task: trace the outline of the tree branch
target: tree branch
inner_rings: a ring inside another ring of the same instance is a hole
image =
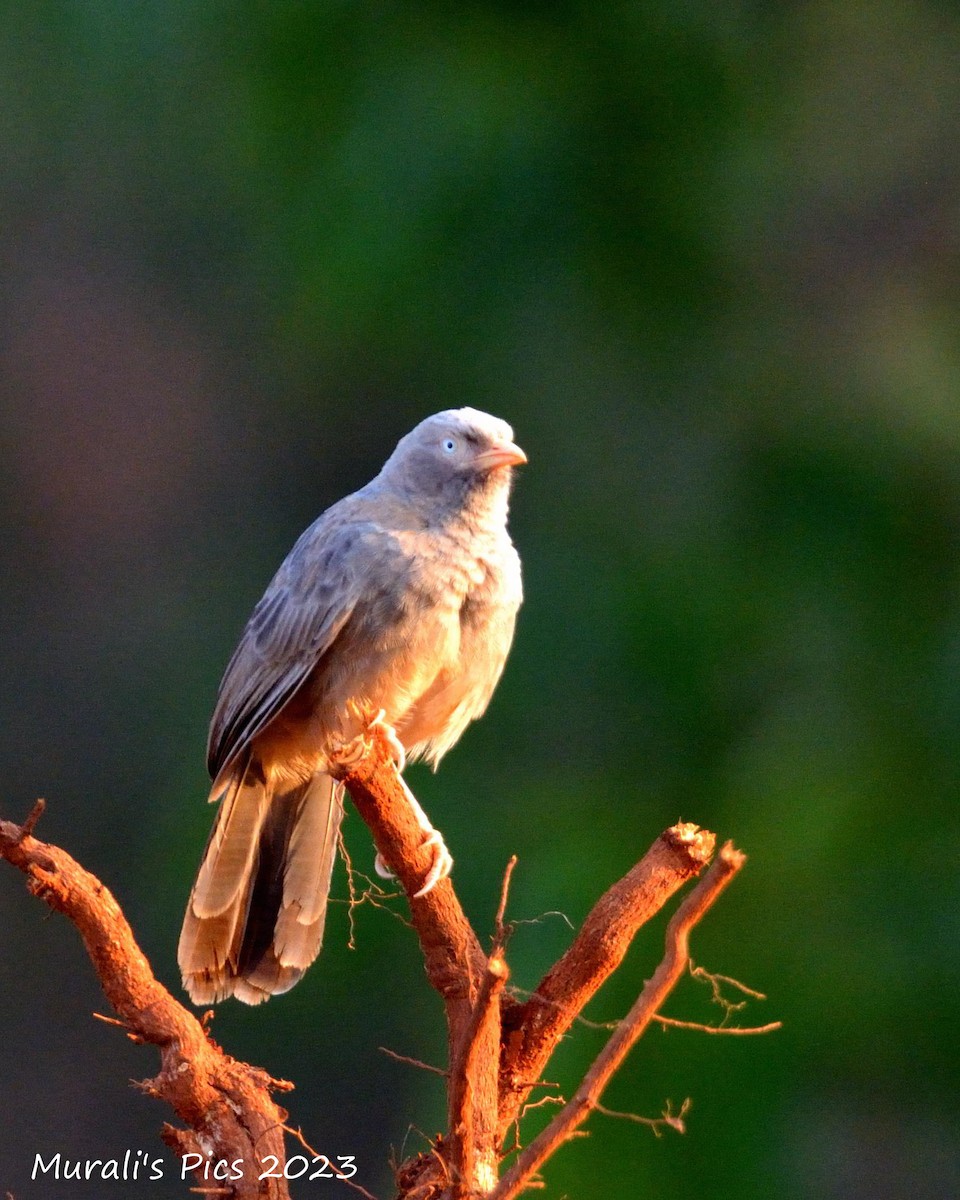
[[[511,1200],[528,1187],[544,1162],[600,1105],[603,1088],[651,1021],[697,1029],[697,1025],[659,1016],[660,1007],[688,964],[687,936],[745,860],[729,843],[667,925],[665,956],[628,1015],[616,1028],[573,1096],[553,1119],[497,1181],[504,1136],[517,1125],[556,1045],[626,953],[638,929],[711,860],[715,835],[683,822],[665,831],[637,864],[596,903],[570,947],[522,1004],[506,991],[507,899],[514,858],[503,875],[490,955],[485,954],[446,877],[424,896],[417,895],[434,860],[409,795],[398,776],[384,731],[373,726],[357,756],[331,768],[345,784],[380,853],[406,891],[430,982],[444,1000],[448,1043],[448,1133],[396,1170],[401,1200]],[[289,1200],[285,1181],[256,1178],[267,1153],[284,1163],[283,1133],[286,1116],[269,1094],[292,1087],[222,1053],[195,1018],[158,983],[110,892],[63,851],[33,839],[32,828],[42,810],[42,801],[21,827],[0,821],[0,853],[27,875],[29,889],[68,917],[81,933],[105,993],[131,1038],[159,1046],[162,1070],[144,1089],[166,1100],[189,1129],[164,1128],[162,1137],[180,1153],[243,1162],[244,1177],[222,1187],[203,1179],[204,1189],[239,1200]],[[682,1127],[683,1111],[657,1119],[635,1118],[651,1125]],[[725,978],[700,972],[717,991]],[[764,1032],[776,1023],[753,1030],[720,1027],[721,1032]]]
[[[434,1171],[442,1170],[455,1189],[466,1189],[466,1193],[487,1194],[496,1183],[498,1155],[497,1116],[501,1005],[506,1009],[515,1003],[503,993],[507,967],[491,965],[462,909],[449,878],[442,879],[424,896],[417,895],[433,861],[430,851],[424,848],[424,835],[410,805],[393,762],[390,747],[382,729],[376,726],[369,731],[367,749],[361,758],[330,767],[334,774],[341,779],[373,837],[379,853],[405,889],[424,957],[428,978],[443,999],[448,1029],[448,1059],[451,1082],[448,1092],[448,1139],[428,1158]],[[463,1066],[469,1062],[472,1073],[468,1080],[462,1077]],[[464,1113],[464,1104],[469,1106],[468,1120]]]
[[[479,984],[486,967],[486,958],[455,894],[449,878],[442,879],[423,897],[416,896],[432,864],[432,853],[423,847],[424,836],[406,797],[391,756],[391,749],[379,726],[369,731],[368,750],[358,761],[331,765],[331,773],[344,783],[360,815],[372,833],[379,854],[404,887],[423,951],[429,980],[446,1002],[464,1001]]]
[[[521,1005],[504,990],[507,971],[502,952],[506,898],[513,862],[505,873],[496,923],[497,942],[488,960],[458,902],[449,878],[441,881],[425,896],[417,896],[432,859],[423,845],[423,833],[400,782],[382,729],[371,727],[363,754],[335,767],[374,838],[380,855],[397,875],[406,892],[431,982],[444,999],[448,1028],[448,1134],[434,1145],[433,1151],[403,1165],[399,1174],[402,1195],[420,1198],[500,1195],[496,1172],[499,1146],[519,1115],[557,1044],[592,996],[623,959],[638,929],[689,879],[709,862],[715,846],[714,834],[683,822],[665,831],[639,863],[599,899],[570,948],[545,976],[534,993]]]
[[[243,1178],[222,1185],[234,1200],[289,1200],[284,1179],[259,1179],[263,1156],[274,1153],[282,1167],[285,1160],[282,1127],[286,1114],[273,1100],[270,1091],[288,1091],[294,1085],[273,1079],[260,1069],[230,1058],[213,1042],[199,1022],[156,979],[111,891],[63,850],[32,838],[31,832],[43,809],[40,800],[23,826],[0,820],[0,855],[26,875],[28,889],[75,925],[83,940],[106,996],[132,1040],[158,1046],[162,1060],[160,1074],[140,1085],[145,1091],[167,1102],[189,1130],[164,1125],[162,1137],[179,1155],[199,1155],[195,1165],[200,1184],[211,1187],[201,1170],[208,1160],[241,1161]]]
[[[645,1030],[685,970],[689,959],[688,944],[689,934],[746,861],[746,857],[728,842],[696,888],[681,904],[667,926],[665,956],[626,1017],[617,1028],[588,1071],[576,1093],[544,1130],[523,1150],[501,1179],[490,1200],[511,1200],[528,1187],[532,1176],[560,1144],[569,1139],[597,1105],[605,1087],[632,1047]]]
[[[499,1157],[494,1139],[497,1099],[495,1070],[499,1055],[501,1032],[500,998],[509,974],[506,962],[498,946],[491,955],[468,1023],[451,1064],[451,1077],[449,1089],[449,1163],[453,1179],[452,1200],[469,1200],[478,1193],[485,1196],[496,1186]],[[492,1065],[494,1069],[492,1094],[474,1087],[475,1081],[486,1077]],[[474,1135],[477,1130],[483,1130],[483,1138]]]
[[[560,1039],[609,975],[619,966],[639,928],[655,915],[688,878],[698,873],[713,855],[715,836],[691,823],[681,823],[664,831],[643,858],[595,904],[570,948],[547,973],[534,993],[515,1011],[504,1016],[504,1047],[501,1068],[500,1136],[504,1136],[526,1100],[532,1079],[537,1081]]]

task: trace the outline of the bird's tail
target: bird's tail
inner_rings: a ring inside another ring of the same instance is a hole
[[[293,987],[318,954],[322,941],[329,889],[342,814],[342,786],[323,773],[288,791],[272,791],[258,762],[248,754],[238,762],[224,789],[220,779],[214,787],[221,803],[187,907],[177,953],[185,987],[196,1004],[214,1003],[233,995],[245,1003],[256,1004]]]

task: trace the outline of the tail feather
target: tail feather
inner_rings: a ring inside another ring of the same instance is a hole
[[[224,796],[186,912],[178,955],[185,987],[197,1004],[216,1002],[232,995],[252,1005],[291,988],[318,954],[322,941],[328,896],[342,814],[342,790],[329,776],[319,775],[291,790],[271,794],[258,765],[242,764]]]
[[[258,839],[271,798],[259,763],[251,762],[249,751],[238,767],[220,801],[220,807],[208,840],[191,898],[191,906],[196,916],[201,919],[216,917],[234,907],[250,875],[258,845]],[[219,788],[216,783],[210,797],[215,800]]]
[[[311,781],[311,787],[303,796],[291,836],[284,880],[283,899],[284,908],[296,913],[296,922],[302,926],[308,926],[324,919],[336,853],[339,829],[343,814],[343,784],[333,782],[329,776],[320,776]]]

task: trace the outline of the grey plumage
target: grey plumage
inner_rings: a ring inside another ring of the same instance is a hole
[[[292,987],[319,952],[342,811],[342,793],[325,772],[327,750],[360,732],[356,711],[382,709],[410,758],[423,757],[435,766],[470,721],[483,714],[504,666],[521,597],[520,563],[505,526],[512,466],[525,460],[507,423],[467,407],[435,414],[402,439],[375,480],[325,511],[300,537],[255,608],[223,676],[208,743],[208,766],[214,782],[209,799],[221,803],[186,912],[178,951],[185,986],[196,1003],[212,1003],[231,995],[253,1004]]]

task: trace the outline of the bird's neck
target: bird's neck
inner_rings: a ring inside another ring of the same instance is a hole
[[[501,469],[491,473],[479,481],[473,481],[472,486],[449,490],[444,494],[429,496],[406,493],[402,497],[417,516],[417,521],[428,527],[442,528],[454,533],[462,532],[477,535],[494,535],[505,530],[507,520],[510,488],[509,471]]]
[[[485,487],[474,491],[464,509],[464,521],[479,531],[486,532],[497,532],[506,528],[509,504],[510,486],[510,479],[508,470],[502,469],[491,474]]]
[[[509,471],[501,469],[490,473],[463,493],[458,504],[452,505],[447,514],[445,524],[452,529],[461,529],[472,535],[498,535],[506,529],[510,488]]]

